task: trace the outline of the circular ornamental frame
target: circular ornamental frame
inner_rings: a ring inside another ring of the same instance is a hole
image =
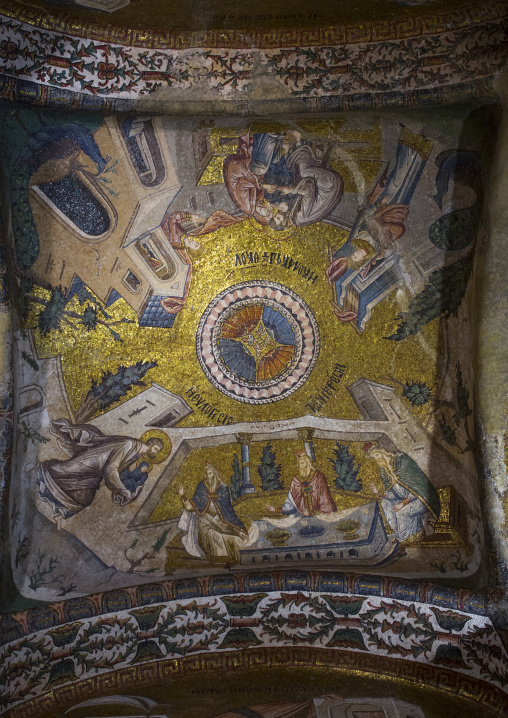
[[[214,298],[203,314],[198,327],[196,342],[198,359],[207,378],[215,388],[231,398],[245,403],[260,404],[275,402],[286,398],[303,385],[310,375],[319,355],[320,341],[318,325],[311,311],[305,302],[289,288],[274,282],[253,280],[229,287]]]

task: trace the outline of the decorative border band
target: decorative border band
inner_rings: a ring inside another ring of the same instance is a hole
[[[298,46],[307,47],[318,45],[373,43],[389,40],[395,41],[408,38],[445,32],[451,27],[471,26],[508,16],[505,0],[487,0],[481,3],[475,2],[468,6],[443,12],[424,13],[411,17],[393,17],[386,20],[357,23],[345,23],[315,28],[243,31],[238,29],[232,30],[217,30],[198,32],[180,32],[134,29],[91,21],[80,22],[66,14],[64,7],[58,13],[27,6],[12,0],[3,3],[2,12],[6,17],[23,22],[45,31],[53,31],[100,42],[109,42],[143,48],[180,50],[199,47],[206,48],[272,48]]]
[[[321,113],[349,111],[392,110],[415,107],[425,108],[439,105],[480,100],[498,100],[490,79],[426,89],[417,91],[380,93],[296,98],[284,102],[284,111],[305,114],[309,112]],[[136,101],[132,99],[115,99],[75,92],[2,75],[0,75],[0,100],[43,107],[56,108],[74,111],[94,111],[106,114],[132,112],[136,107]],[[222,109],[214,107],[214,116],[221,116],[266,114],[268,104],[273,112],[277,113],[277,100],[270,102],[264,101],[262,107],[255,101],[239,98],[234,103],[228,102]],[[210,102],[194,103],[193,110],[195,115],[210,115]],[[173,114],[178,114],[180,107],[177,103],[161,99],[160,110],[170,109]],[[188,115],[188,107],[183,106],[181,110],[182,114]],[[152,111],[159,109],[159,104],[154,101]]]
[[[450,610],[458,610],[481,616],[486,616],[486,599],[482,592],[405,579],[397,579],[378,576],[321,571],[294,571],[283,571],[243,573],[203,577],[185,578],[141,585],[68,600],[4,615],[0,619],[0,645],[16,640],[37,631],[55,628],[62,624],[86,618],[99,617],[103,614],[175,600],[247,593],[282,591],[304,591],[357,594],[427,603]]]
[[[163,659],[149,663],[140,664],[98,675],[66,685],[38,698],[29,699],[19,706],[11,709],[8,714],[9,718],[34,718],[54,712],[62,712],[92,696],[97,697],[113,694],[125,694],[142,685],[161,684],[170,686],[172,680],[220,671],[222,675],[233,672],[248,671],[278,668],[296,669],[303,668],[323,669],[338,674],[355,674],[360,677],[407,684],[411,687],[422,684],[427,691],[432,690],[462,698],[477,706],[482,706],[492,709],[493,714],[501,715],[508,710],[508,699],[502,691],[484,681],[465,676],[446,668],[397,660],[391,657],[361,654],[346,650],[295,647],[249,648],[239,651],[227,651],[220,654],[198,655],[174,659]]]
[[[250,100],[261,81],[272,88],[272,96],[284,101],[320,98],[352,98],[353,103],[371,105],[373,95],[397,95],[421,92],[435,92],[436,87],[485,82],[503,69],[508,53],[508,19],[445,30],[436,49],[436,37],[428,35],[396,42],[392,40],[339,44],[305,46],[296,44],[286,49],[211,49],[196,48],[183,50],[143,48],[111,40],[106,44],[49,30],[43,31],[0,15],[0,71],[4,76],[59,89],[67,96],[78,93],[115,100],[137,100],[153,95],[162,88],[191,93],[193,102],[213,99],[242,101]]]

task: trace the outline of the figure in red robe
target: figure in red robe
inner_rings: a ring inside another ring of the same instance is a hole
[[[294,476],[291,483],[287,498],[282,507],[278,508],[271,506],[266,507],[268,511],[288,516],[293,515],[311,516],[322,513],[331,513],[337,510],[329,489],[326,478],[320,471],[316,469],[311,459],[305,451],[299,451],[297,455],[299,476]]]
[[[223,168],[224,183],[230,196],[237,208],[230,213],[220,209],[213,212],[208,218],[182,211],[167,212],[160,226],[171,245],[189,267],[184,291],[181,295],[165,297],[160,304],[168,314],[177,314],[185,304],[192,277],[192,263],[188,253],[189,249],[199,249],[200,245],[197,238],[244,221],[254,221],[263,227],[267,226],[276,231],[285,230],[289,225],[305,226],[325,219],[340,202],[343,192],[343,180],[339,173],[323,165],[323,158],[318,158],[309,141],[302,141],[298,132],[291,131],[282,135],[259,133],[251,137],[248,133],[240,137],[236,152],[225,158]],[[279,167],[284,177],[268,173],[276,155],[279,165],[284,164],[284,171]],[[265,182],[266,177],[288,183],[280,186]]]
[[[199,250],[201,246],[196,238],[212,232],[220,228],[236,223],[238,219],[222,210],[216,210],[207,220],[198,214],[193,214],[182,211],[176,211],[165,215],[161,224],[161,228],[166,236],[170,244],[176,251],[185,264],[189,267],[187,274],[186,282],[182,296],[170,296],[163,299],[160,304],[168,314],[177,314],[184,307],[190,287],[192,278],[192,263],[188,250]]]
[[[406,232],[405,224],[409,211],[409,206],[433,146],[433,142],[424,136],[413,133],[407,127],[402,127],[397,146],[395,164],[389,175],[387,166],[363,204],[358,209],[358,214],[347,241],[334,255],[325,273],[329,283],[333,286],[339,303],[332,301],[333,311],[340,322],[356,322],[360,326],[357,295],[352,303],[346,297],[341,303],[340,299],[343,283],[351,281],[352,274],[359,274],[363,279],[380,263],[394,251],[393,246]],[[386,285],[380,282],[380,297],[385,296]],[[373,301],[372,288],[369,288],[369,301]]]

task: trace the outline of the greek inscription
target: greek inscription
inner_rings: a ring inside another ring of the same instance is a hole
[[[327,381],[322,386],[319,392],[312,397],[307,403],[306,406],[315,414],[331,399],[339,388],[344,374],[347,368],[346,366],[338,363],[336,363]]]

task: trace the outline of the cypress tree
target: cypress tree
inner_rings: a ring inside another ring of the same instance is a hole
[[[261,462],[258,467],[257,470],[262,482],[262,489],[265,491],[271,491],[283,489],[283,484],[280,478],[282,466],[276,464],[276,455],[272,447],[270,442],[263,447]]]
[[[335,471],[335,485],[337,489],[357,492],[362,490],[362,483],[357,478],[360,468],[356,463],[347,446],[336,441],[336,445],[333,451],[334,458],[328,457],[328,459],[333,466]]]

